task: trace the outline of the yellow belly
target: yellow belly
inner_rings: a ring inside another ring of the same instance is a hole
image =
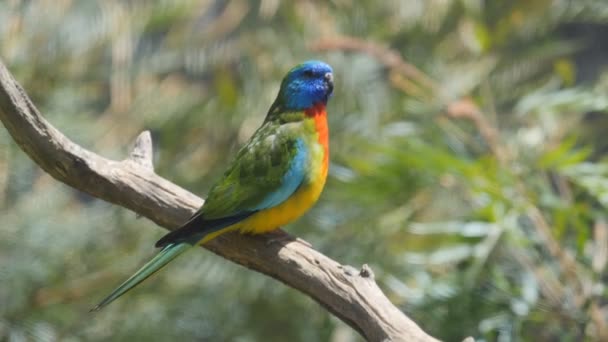
[[[205,236],[198,244],[203,244],[226,232],[238,230],[242,233],[255,234],[259,234],[278,229],[282,226],[292,222],[301,216],[314,205],[321,193],[325,183],[325,174],[318,181],[301,187],[287,200],[278,206],[269,209],[263,210],[236,224],[225,228]]]
[[[261,211],[253,215],[236,225],[235,229],[239,229],[243,233],[259,234],[271,231],[292,222],[304,214],[318,199],[324,186],[325,181],[325,177],[319,177],[320,179],[316,182],[301,186],[290,198],[281,204],[275,207]]]

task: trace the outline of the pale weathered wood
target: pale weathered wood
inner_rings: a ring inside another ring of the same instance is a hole
[[[127,208],[169,229],[179,226],[203,203],[202,199],[155,174],[152,165],[152,145],[149,133],[145,132],[140,135],[130,156],[125,161],[115,161],[104,158],[77,145],[52,126],[42,117],[25,92],[0,60],[0,119],[15,141],[35,162],[53,177],[75,188],[107,201]],[[391,303],[376,284],[372,271],[365,264],[359,272],[351,267],[342,265],[280,230],[275,233],[262,236],[247,236],[236,234],[226,234],[209,243],[205,247],[217,254],[239,264],[272,277],[308,295],[357,331],[369,341],[436,341]]]
[[[149,170],[154,172],[153,165],[153,148],[151,135],[149,131],[144,131],[138,135],[135,141],[134,146],[127,160],[136,163]]]

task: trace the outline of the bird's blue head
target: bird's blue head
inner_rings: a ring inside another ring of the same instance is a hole
[[[279,107],[284,111],[296,111],[308,109],[319,103],[325,104],[333,91],[333,72],[331,67],[326,63],[319,61],[307,61],[291,69],[283,79],[279,93],[273,107]]]

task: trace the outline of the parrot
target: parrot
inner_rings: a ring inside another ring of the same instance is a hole
[[[161,249],[153,258],[119,286],[90,311],[99,310],[118,298],[159,270],[179,255],[194,246],[203,244],[224,233],[234,231],[245,234],[260,234],[272,231],[299,218],[317,201],[325,185],[329,164],[329,133],[326,106],[334,88],[332,68],[326,62],[311,60],[293,67],[282,80],[277,97],[270,107],[262,124],[238,152],[223,175],[211,186],[204,204],[179,228],[163,236],[154,246]]]

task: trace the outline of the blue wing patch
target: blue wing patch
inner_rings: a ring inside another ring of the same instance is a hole
[[[306,175],[306,163],[308,159],[309,150],[302,139],[297,139],[295,147],[297,151],[292,160],[289,168],[283,177],[283,181],[279,189],[268,195],[258,204],[250,209],[256,211],[271,208],[279,205],[288,199],[298,188],[300,186]]]

